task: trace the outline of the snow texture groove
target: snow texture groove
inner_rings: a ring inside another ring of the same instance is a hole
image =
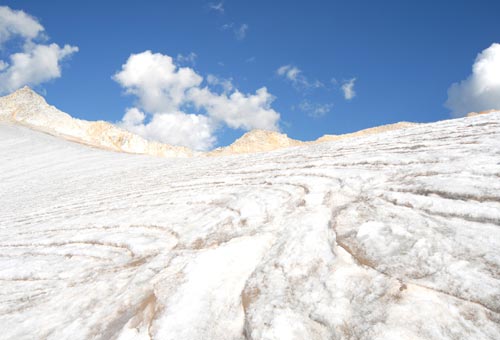
[[[500,339],[500,112],[428,124],[356,138],[260,153],[211,158],[163,158],[112,152],[81,145],[7,122],[0,123],[0,326],[2,339],[422,339]]]

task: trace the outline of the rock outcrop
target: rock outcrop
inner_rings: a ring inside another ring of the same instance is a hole
[[[119,128],[107,122],[102,121],[92,122],[73,118],[69,115],[48,104],[45,99],[26,86],[10,95],[0,98],[0,120],[13,122],[47,133],[65,138],[72,141],[96,147],[114,151],[143,154],[167,157],[188,157],[193,155],[193,151],[187,148],[148,141],[139,136]]]
[[[339,135],[325,135],[313,141],[301,141],[289,138],[286,134],[272,131],[257,130],[249,131],[230,145],[207,152],[197,152],[183,146],[175,146],[147,140],[137,135],[104,121],[93,122],[74,118],[50,105],[43,98],[28,87],[25,87],[9,95],[0,98],[0,120],[9,121],[76,142],[113,151],[142,154],[164,157],[179,157],[206,156],[211,157],[271,151],[288,147],[310,145],[319,143],[337,141],[349,138],[354,138],[408,128],[416,126],[418,123],[403,122],[370,128],[355,132]],[[496,109],[477,113],[471,112],[466,116],[471,117],[476,115],[496,112]]]
[[[209,156],[217,156],[252,153],[269,151],[294,146],[302,145],[303,142],[289,138],[287,135],[272,131],[260,130],[253,130],[246,133],[229,146],[216,149],[206,154]]]

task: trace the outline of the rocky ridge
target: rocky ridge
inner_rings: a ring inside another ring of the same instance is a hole
[[[270,151],[288,147],[306,145],[382,132],[409,127],[415,124],[404,122],[368,129],[345,135],[326,135],[314,141],[305,142],[289,138],[286,134],[272,131],[258,130],[249,131],[229,146],[220,148],[207,152],[197,152],[185,147],[175,146],[147,140],[137,135],[122,129],[110,123],[103,121],[88,121],[74,118],[67,114],[48,104],[43,97],[39,95],[30,88],[26,86],[11,94],[0,98],[0,120],[9,121],[40,131],[91,146],[114,151],[166,157],[179,157],[206,156],[210,157]]]
[[[93,122],[74,118],[47,103],[44,98],[26,86],[21,89],[9,95],[0,98],[0,120],[14,122],[31,128],[40,131],[64,138],[71,141],[109,150],[122,152],[144,154],[166,157],[188,157],[193,156],[194,152],[188,148],[148,141],[137,135],[119,128],[114,125],[104,121]]]
[[[147,140],[142,137],[104,121],[88,121],[74,118],[46,102],[45,99],[27,86],[11,94],[0,98],[0,120],[12,122],[43,132],[64,138],[68,140],[107,150],[164,157],[181,157],[204,156],[211,157],[264,152],[295,146],[302,146],[341,140],[348,138],[355,138],[373,134],[377,134],[416,126],[419,123],[401,122],[375,127],[340,135],[325,135],[313,141],[301,141],[290,138],[285,134],[273,131],[259,130],[253,130],[246,133],[230,145],[206,152],[194,151],[186,147],[171,145]],[[477,115],[495,112],[498,110],[489,110],[477,113],[473,111],[466,116],[471,117]]]

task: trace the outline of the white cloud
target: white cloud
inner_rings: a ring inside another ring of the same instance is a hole
[[[177,55],[176,60],[178,63],[183,64],[188,64],[195,65],[196,63],[197,54],[193,52],[190,52],[190,53],[186,55],[180,54]]]
[[[153,54],[150,50],[137,54],[132,54],[124,65],[122,65],[122,70],[114,75],[113,79],[126,89],[127,93],[133,94],[138,97],[140,107],[149,112],[170,112],[177,111],[185,98],[185,91],[190,88],[200,85],[203,79],[193,69],[186,67],[177,68],[170,56],[157,53]]]
[[[114,75],[113,79],[119,83],[128,93],[137,96],[137,107],[128,111],[119,124],[124,127],[147,138],[161,141],[176,145],[181,145],[203,150],[213,146],[216,140],[215,136],[216,128],[224,124],[231,128],[279,130],[278,123],[280,115],[270,107],[274,98],[265,87],[259,89],[253,94],[244,94],[234,88],[230,79],[222,79],[212,75],[207,76],[207,86],[202,86],[203,78],[192,69],[175,65],[172,58],[167,55],[146,51],[139,54],[132,54],[119,72]],[[184,111],[189,106],[206,114],[191,114]],[[217,93],[210,89],[210,86],[222,86],[223,92]],[[175,124],[179,124],[179,128],[175,130]],[[138,110],[145,110],[145,114]],[[146,122],[149,116],[151,121]]]
[[[209,3],[209,9],[216,11],[222,14],[223,12],[224,14],[224,9],[223,2],[218,2],[220,3]]]
[[[221,78],[216,76],[212,74],[208,74],[206,79],[208,84],[214,86],[220,86],[223,90],[224,92],[228,92],[234,89],[234,87],[232,83],[232,79]]]
[[[284,65],[279,67],[276,72],[279,76],[283,77],[292,83],[293,86],[298,90],[308,89],[313,88],[319,88],[325,86],[321,82],[317,80],[313,81],[309,81],[303,74],[301,70],[297,67],[292,65]]]
[[[140,127],[136,127],[144,122],[146,118],[146,116],[143,112],[138,109],[134,107],[133,108],[129,108],[127,109],[125,114],[123,117],[121,122],[124,126],[137,129]]]
[[[299,105],[300,110],[306,113],[311,117],[317,118],[322,117],[328,113],[330,112],[333,107],[333,104],[329,103],[330,104],[323,104],[313,103],[307,100],[303,100]]]
[[[5,42],[11,39],[12,37],[17,35],[25,39],[31,40],[39,36],[40,33],[44,31],[43,26],[34,18],[25,12],[11,9],[5,6],[0,6],[0,47]]]
[[[126,112],[122,120],[118,125],[123,128],[146,138],[146,139],[153,140],[173,145],[182,145],[197,150],[207,150],[214,146],[216,139],[213,134],[214,130],[214,126],[208,117],[201,115],[191,114],[187,114],[180,112],[171,113],[155,114],[149,122],[145,124],[146,115],[137,108],[129,108]]]
[[[246,37],[249,26],[246,24],[241,24],[240,27],[234,30],[235,35],[236,39],[241,40],[242,40]]]
[[[291,65],[285,65],[278,68],[277,73],[278,75],[283,76],[292,81],[296,81],[298,76],[299,75],[301,71],[296,67]]]
[[[224,123],[231,128],[241,128],[246,130],[257,129],[273,130],[275,131],[279,130],[277,123],[278,123],[280,116],[276,111],[271,108],[271,104],[274,99],[272,95],[268,93],[265,87],[258,89],[255,94],[244,94],[236,90],[229,95],[225,93],[219,95],[215,94],[206,88],[192,88],[189,92],[190,100],[199,108],[204,108],[210,116],[216,120]]]
[[[0,71],[1,71],[5,69],[9,66],[9,64],[1,60],[0,61]]]
[[[228,30],[232,30],[237,40],[242,40],[246,37],[249,26],[246,24],[241,24],[239,27],[235,26],[235,23],[228,23],[221,26],[221,29],[225,31]]]
[[[354,89],[356,78],[353,78],[343,83],[342,87],[341,85],[342,92],[343,90],[344,97],[346,100],[350,100],[354,98],[356,95],[356,93]]]
[[[11,92],[25,85],[35,85],[57,78],[61,77],[61,71],[60,62],[72,54],[78,51],[77,47],[66,45],[62,48],[54,43],[49,45],[35,45],[25,48],[24,52],[12,54],[10,57],[10,65],[3,69],[0,75],[0,92],[6,93]]]
[[[452,84],[448,90],[448,97],[445,106],[451,110],[452,115],[458,117],[463,116],[470,112],[476,111],[477,112],[492,109],[500,109],[500,44],[494,42],[491,46],[481,52],[476,58],[475,62],[472,67],[472,74],[466,79],[458,83]]]
[[[11,92],[25,85],[35,86],[61,76],[61,61],[62,61],[78,51],[78,47],[67,45],[61,47],[57,44],[53,43],[48,45],[35,43],[33,40],[37,38],[44,38],[43,33],[44,29],[34,18],[22,11],[15,11],[3,6],[0,9],[0,45],[5,42],[17,36],[22,38],[24,42],[22,50],[9,56],[9,63],[0,59],[0,94]]]

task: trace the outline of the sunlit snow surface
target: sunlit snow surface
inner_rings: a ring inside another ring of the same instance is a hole
[[[0,123],[0,338],[5,339],[445,339],[500,339],[500,113],[453,120],[370,136],[258,154],[213,158],[167,159],[108,152],[73,143],[15,125]]]

